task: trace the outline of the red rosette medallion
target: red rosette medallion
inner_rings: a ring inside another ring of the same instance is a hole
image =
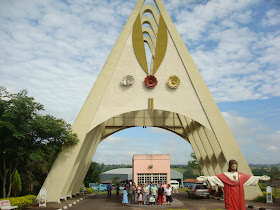
[[[151,75],[150,75],[146,77],[144,81],[146,87],[150,88],[154,88],[157,84],[158,82],[155,76]]]

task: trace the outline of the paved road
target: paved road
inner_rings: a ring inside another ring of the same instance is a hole
[[[223,209],[224,205],[223,201],[220,201],[212,199],[188,199],[186,194],[179,194],[172,197],[174,197],[174,201],[170,206],[164,205],[161,206],[157,205],[150,206],[145,205],[141,206],[137,205],[128,205],[124,208],[126,209],[136,210],[145,209],[186,209],[190,210],[213,209]],[[124,209],[121,204],[121,196],[117,198],[114,194],[111,198],[108,198],[104,195],[95,195],[91,197],[90,197],[84,201],[75,205],[75,206],[71,207],[71,210],[82,210],[105,209],[110,209],[110,210],[114,209],[118,210],[119,209]]]
[[[88,197],[84,200],[79,202],[71,207],[70,210],[107,210],[105,209],[112,210],[120,210],[127,209],[131,210],[150,209],[179,209],[184,210],[182,209],[195,210],[207,210],[224,209],[224,201],[217,200],[213,199],[189,199],[186,193],[179,194],[173,194],[174,202],[169,206],[165,205],[159,206],[157,205],[153,206],[141,205],[143,206],[135,205],[127,205],[126,207],[122,207],[121,202],[121,196],[117,197],[114,193],[111,198],[107,198],[106,194],[96,194]],[[62,203],[63,204],[52,203],[48,203],[46,208],[31,207],[30,210],[54,210],[60,208],[71,203],[80,198],[76,198]],[[280,210],[280,204],[263,204],[251,201],[247,201],[246,204],[259,207],[276,210],[276,209]],[[248,207],[247,210],[251,210]]]

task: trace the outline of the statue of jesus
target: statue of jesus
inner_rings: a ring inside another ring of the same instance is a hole
[[[237,171],[238,165],[238,164],[236,160],[231,160],[230,159],[229,164],[228,172],[225,172],[216,176],[201,176],[196,179],[200,182],[209,181],[211,186],[215,186],[217,185],[221,187],[224,187],[224,193],[225,209],[230,210],[244,210],[246,209],[245,202],[244,190],[244,186],[255,185],[257,185],[259,180],[267,181],[271,178],[267,176],[253,176],[242,173]]]

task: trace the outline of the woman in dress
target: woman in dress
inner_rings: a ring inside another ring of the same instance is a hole
[[[142,191],[141,191],[138,196],[138,205],[142,205],[143,197]]]
[[[139,198],[139,194],[143,191],[142,190],[140,183],[137,187],[137,195]]]
[[[128,197],[127,188],[126,186],[122,194],[122,205],[123,207],[127,205],[126,204],[128,203]]]

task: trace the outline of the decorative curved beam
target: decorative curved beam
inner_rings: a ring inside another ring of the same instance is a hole
[[[161,128],[172,132],[180,136],[184,139],[189,142],[186,131],[185,131],[184,127],[181,123],[179,118],[179,114],[167,111],[159,110],[150,111],[148,110],[137,110],[139,111],[134,111],[121,114],[113,117],[106,121],[106,126],[101,138],[101,142],[102,141],[112,134],[124,129],[135,127],[149,126]],[[132,119],[131,116],[144,116],[139,118],[139,117]]]
[[[155,57],[155,48],[150,37],[144,36],[143,35],[144,43],[145,41],[148,45],[151,51],[153,58]]]
[[[164,20],[162,16],[160,16],[159,26],[158,31],[156,49],[154,62],[153,71],[153,75],[155,74],[162,62],[164,58],[167,48],[167,43],[168,39],[167,32],[167,28]]]
[[[132,35],[133,45],[134,51],[138,61],[141,66],[146,73],[149,74],[148,66],[146,56],[144,42],[143,37],[142,26],[140,18],[140,15],[138,15],[134,24],[133,29]]]
[[[159,22],[160,16],[157,10],[154,6],[148,4],[146,5],[145,5],[141,8],[140,13],[140,17],[142,18],[144,13],[148,12],[149,13],[153,16],[158,26]]]
[[[142,30],[143,34],[147,34],[151,39],[154,46],[155,48],[156,44],[156,37],[152,29],[148,27],[142,27]]]
[[[154,19],[150,17],[142,17],[141,20],[141,25],[145,24],[149,24],[152,29],[155,35],[156,34],[157,36],[158,31],[158,27]]]

